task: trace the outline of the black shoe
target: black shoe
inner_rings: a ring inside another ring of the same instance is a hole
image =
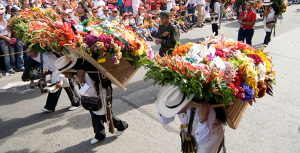
[[[17,73],[18,72],[22,72],[26,70],[23,68],[22,69],[18,69]]]
[[[202,24],[201,24],[202,27],[206,25]]]
[[[31,89],[35,89],[36,87],[35,83],[31,84],[30,85]]]
[[[12,68],[11,70],[6,71],[11,74],[15,74],[15,72]]]

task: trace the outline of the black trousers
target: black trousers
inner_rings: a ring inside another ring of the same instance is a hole
[[[242,6],[242,8],[242,10],[246,10],[244,9],[243,8],[245,8],[242,4],[242,1],[240,0],[238,1],[236,1],[235,4],[235,9],[237,17],[239,17],[239,13],[240,15],[239,10],[240,6]],[[244,5],[245,5],[245,4],[244,3]]]
[[[70,87],[68,87],[64,88],[71,102],[71,105],[74,106],[80,106],[80,97],[77,92],[74,88],[74,81],[71,79],[69,79],[69,81]],[[53,93],[51,93],[49,92],[47,99],[46,104],[44,108],[49,109],[47,110],[52,110],[54,111],[61,93],[62,89],[61,87],[57,92]]]
[[[171,56],[172,56],[173,50],[169,50],[171,49],[161,47],[159,50],[159,55],[162,57],[166,55],[167,54]]]
[[[213,24],[212,25],[212,32],[216,34],[213,36],[218,36],[218,25],[219,24],[215,23]]]
[[[245,29],[245,30],[242,28],[240,28],[238,34],[238,41],[243,41],[244,43],[246,38],[246,43],[250,45],[251,47],[252,45],[252,38],[254,34],[254,29]]]
[[[271,40],[272,29],[271,32],[266,32],[266,37],[265,35],[264,43],[262,44],[268,45]]]
[[[100,140],[106,139],[105,138],[106,136],[104,122],[106,122],[106,116],[104,115],[97,115],[90,111],[93,126],[95,135],[95,139]],[[128,126],[128,124],[124,121],[122,121],[119,119],[112,113],[113,123],[115,128],[119,131],[124,131]]]

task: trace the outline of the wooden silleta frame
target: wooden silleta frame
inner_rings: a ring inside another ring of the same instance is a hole
[[[217,107],[222,107],[223,110],[227,119],[227,124],[230,128],[234,129],[238,129],[237,128],[244,114],[249,103],[248,102],[244,102],[240,99],[237,99],[234,103],[226,108],[225,105],[226,104],[219,104],[211,105],[212,108]],[[199,104],[193,101],[190,101],[192,102],[188,104],[188,107],[199,107]]]
[[[83,58],[89,62],[94,66],[104,75],[111,80],[111,82],[120,88],[126,91],[128,89],[125,87],[130,80],[136,72],[137,72],[138,68],[132,65],[127,61],[129,60],[133,60],[129,58],[121,58],[120,60],[120,64],[116,65],[110,62],[111,61],[111,57],[110,55],[106,55],[106,62],[100,64],[94,59],[86,52],[84,51],[80,51],[80,49],[78,48],[73,49],[69,46],[68,48],[67,46],[68,52],[69,51],[74,55],[78,57],[82,57]]]

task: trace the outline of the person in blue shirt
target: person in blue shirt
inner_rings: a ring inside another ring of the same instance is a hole
[[[155,37],[156,33],[157,33],[158,29],[153,26],[153,21],[149,21],[149,25],[148,26],[151,37]]]
[[[120,14],[123,14],[124,12],[124,7],[123,0],[118,0],[118,10]]]

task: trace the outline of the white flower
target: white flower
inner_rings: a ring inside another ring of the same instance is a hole
[[[91,35],[98,36],[99,34],[97,30],[92,30],[91,33]]]
[[[218,69],[224,72],[225,72],[226,68],[224,61],[218,56],[214,58],[211,63],[210,67],[213,67],[214,63],[216,65]]]
[[[261,63],[259,63],[259,65],[255,67],[256,70],[258,74],[259,78],[260,81],[264,81],[265,79],[266,71],[266,67]]]
[[[39,72],[39,70],[38,72],[35,68],[33,71],[32,69],[32,74],[35,76],[37,76]]]

